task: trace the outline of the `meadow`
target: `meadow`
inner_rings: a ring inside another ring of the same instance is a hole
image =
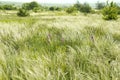
[[[67,13],[63,11],[59,12],[55,11],[56,12],[50,12],[52,11],[37,13],[31,13],[31,16],[25,17],[18,17],[15,13],[17,12],[13,11],[9,11],[5,12],[4,11],[0,11],[0,65],[0,80],[120,80],[120,17],[117,21],[112,20],[108,21],[103,20],[101,14],[90,14],[86,15],[82,13],[77,13],[67,14]]]

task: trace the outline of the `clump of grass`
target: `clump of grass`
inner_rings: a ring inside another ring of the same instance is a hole
[[[30,24],[24,26],[27,28],[22,28],[20,34],[19,32],[20,38],[15,36],[13,32],[10,31],[12,30],[6,30],[9,32],[4,32],[3,34],[1,29],[0,33],[1,31],[0,38],[0,79],[3,80],[74,80],[113,80],[120,79],[120,58],[119,51],[120,53],[119,44],[119,40],[118,36],[116,37],[117,36],[108,32],[110,31],[105,30],[104,27],[91,27],[89,26],[84,28],[80,30],[74,30],[70,28],[59,28],[55,26],[51,27],[45,23],[46,24],[42,24],[35,22],[30,21]],[[17,32],[16,32],[17,35],[19,33]],[[115,41],[118,40],[118,42]]]
[[[115,41],[120,41],[120,34],[115,33],[114,35],[113,33],[113,37]]]

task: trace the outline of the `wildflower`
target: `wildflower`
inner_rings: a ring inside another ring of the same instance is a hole
[[[50,32],[47,36],[47,39],[50,44],[51,41],[51,36]]]
[[[92,34],[91,37],[90,37],[93,42],[95,41],[94,38],[94,36]]]

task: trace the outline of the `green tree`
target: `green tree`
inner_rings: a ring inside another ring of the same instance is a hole
[[[85,13],[90,13],[92,9],[90,5],[88,3],[84,3],[84,4],[79,3],[79,2],[78,0],[76,4],[74,4],[74,7],[79,11]]]
[[[29,10],[30,10],[30,6],[29,3],[25,3],[22,5],[22,9]]]
[[[99,10],[104,8],[105,7],[105,3],[99,2],[99,0],[96,4],[96,8],[99,9]]]
[[[78,0],[75,5],[74,3],[74,7],[79,11],[81,10],[82,5]]]
[[[39,6],[39,4],[37,2],[33,1],[34,2],[30,2],[29,5],[30,9],[33,10],[34,8],[38,8]]]
[[[88,3],[85,3],[81,6],[80,10],[81,12],[86,13],[90,13],[92,9],[90,5]]]
[[[103,13],[103,18],[106,20],[114,20],[118,19],[118,10],[116,4],[114,2],[108,3],[107,1],[107,4],[103,10],[102,15]]]
[[[37,8],[37,9],[41,6],[36,2],[35,1],[28,3],[24,3],[22,6],[23,9],[30,10],[34,10],[32,9]]]

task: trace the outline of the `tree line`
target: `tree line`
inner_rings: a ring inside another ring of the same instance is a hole
[[[7,5],[0,5],[0,10],[17,10],[17,7],[15,5],[11,5],[5,4]]]
[[[95,13],[99,12],[97,13],[102,13],[104,17],[104,19],[108,20],[111,19],[115,19],[115,20],[117,19],[117,15],[120,14],[120,6],[113,2],[108,2],[104,3],[98,2],[96,4],[96,9],[94,9],[87,3],[83,3],[83,4],[78,1],[73,5],[68,7],[59,7],[53,6],[49,7],[43,6],[34,1],[33,1],[29,3],[23,3],[21,7],[19,8],[14,5],[0,5],[0,9],[3,10],[18,10],[18,11],[17,15],[20,16],[24,17],[25,16],[29,16],[29,11],[31,10],[35,12],[42,11],[60,11],[64,10],[65,11],[69,14],[76,12],[78,12],[78,11],[86,14],[91,13]]]

